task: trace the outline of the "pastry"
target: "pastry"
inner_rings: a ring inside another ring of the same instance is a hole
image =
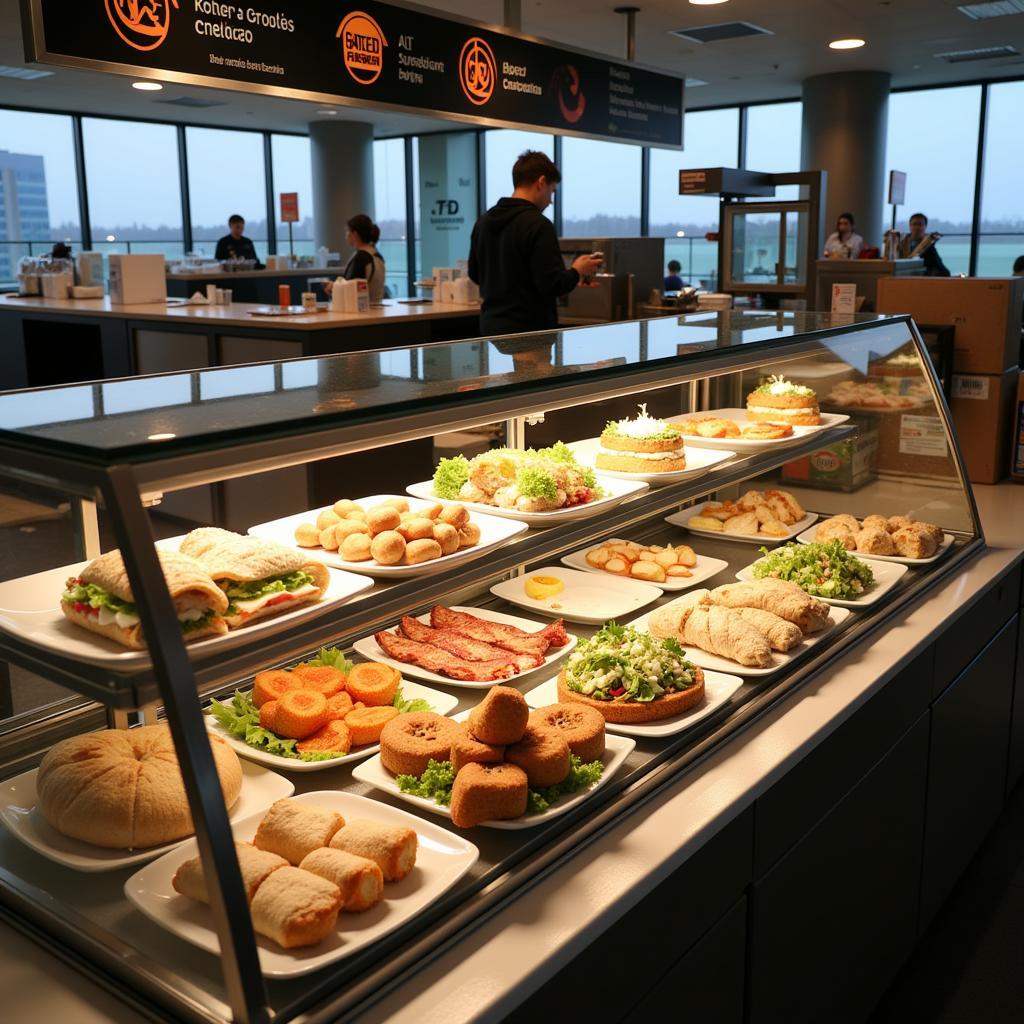
[[[864,518],[861,523],[861,529],[879,529],[888,532],[888,521],[886,517],[874,514]]]
[[[794,426],[813,426],[821,423],[820,410],[816,394],[811,388],[795,384],[780,376],[773,376],[753,390],[747,398],[747,414],[750,420],[766,422],[777,422]]]
[[[369,909],[379,902],[383,894],[383,874],[380,867],[375,861],[338,849],[328,848],[315,849],[305,857],[298,867],[328,880],[337,886],[341,893],[343,910],[347,912],[361,912]]]
[[[856,536],[859,531],[859,526],[855,525],[851,527],[846,520],[853,517],[842,517],[836,516],[819,523],[814,534],[815,541],[822,543],[833,540],[839,540],[847,550],[852,551],[856,549]]]
[[[576,755],[584,764],[601,758],[605,750],[605,718],[596,709],[577,703],[558,703],[531,711],[529,724],[557,730],[563,735],[572,754]]]
[[[275,732],[286,738],[301,740],[315,733],[326,725],[330,719],[327,704],[327,697],[313,689],[301,688],[286,690],[276,701],[277,707],[274,713]]]
[[[729,608],[751,607],[766,610],[799,626],[805,635],[819,631],[828,625],[830,611],[828,603],[807,594],[795,584],[780,579],[762,579],[720,586],[710,591],[706,598],[710,603]]]
[[[352,532],[347,535],[341,543],[338,549],[340,558],[350,562],[360,562],[369,561],[372,557],[372,540],[367,532]]]
[[[683,435],[713,438],[740,437],[740,428],[734,421],[725,418],[717,417],[698,416],[685,418],[678,424],[678,428]]]
[[[236,842],[235,847],[247,900],[251,904],[258,888],[273,871],[288,865],[288,860],[273,853],[261,850],[249,843]],[[172,879],[172,887],[179,893],[199,902],[208,903],[209,899],[201,858],[196,855],[180,865]]]
[[[351,734],[353,745],[362,746],[379,742],[384,728],[391,721],[399,717],[401,713],[398,708],[390,706],[356,707],[345,717],[345,724]]]
[[[121,730],[109,730],[72,737],[56,743],[43,758],[35,777],[38,809],[50,826],[66,836],[109,849],[139,849],[183,839],[193,833],[192,819],[170,730],[165,724]],[[237,801],[242,787],[242,770],[238,757],[225,742],[210,734],[209,739],[226,806],[230,809]]]
[[[326,846],[334,835],[345,823],[344,818],[333,810],[290,798],[277,800],[268,810],[258,826],[252,843],[259,849],[278,854],[294,865],[298,865],[308,853],[315,849]]]
[[[342,901],[341,891],[330,881],[297,867],[285,866],[271,873],[257,890],[251,904],[254,931],[271,939],[284,948],[291,948],[315,945],[321,941],[335,928]]]
[[[875,527],[864,527],[855,536],[855,547],[856,551],[867,554],[892,555],[896,552],[892,538],[886,530]]]
[[[744,666],[766,668],[773,664],[770,644],[762,632],[730,608],[689,603],[689,598],[680,603],[672,602],[657,609],[650,615],[649,626],[652,635],[661,638],[671,637],[686,645],[695,646],[709,653],[731,659]]]
[[[803,631],[794,624],[769,611],[753,608],[737,608],[733,610],[747,622],[755,627],[766,637],[772,650],[786,652],[798,646],[804,639]]]
[[[381,505],[370,509],[367,514],[367,527],[371,536],[375,536],[386,531],[396,531],[401,523],[401,516],[398,510],[392,506]]]
[[[484,743],[474,737],[467,722],[458,723],[452,742],[449,759],[452,764],[452,768],[456,775],[466,765],[470,763],[499,763],[503,761],[505,750],[504,746]]]
[[[595,458],[595,464],[598,469],[629,473],[676,472],[685,469],[686,463],[682,436],[678,428],[664,420],[653,418],[647,414],[646,404],[639,406],[640,413],[636,418],[609,422],[600,436],[600,448]]]
[[[897,553],[901,556],[914,559],[922,559],[929,558],[935,553],[937,546],[931,536],[924,532],[917,530],[911,525],[896,530],[891,536],[892,543]]]
[[[905,527],[911,526],[915,521],[910,516],[900,515],[888,517],[887,522],[887,527],[888,532],[893,533]]]
[[[726,534],[756,534],[760,526],[756,511],[749,511],[731,517],[724,522],[723,529]]]
[[[348,822],[333,835],[329,847],[372,860],[380,867],[385,881],[399,881],[408,875],[415,865],[417,848],[417,835],[414,830],[403,826],[388,825],[364,819],[357,819]]]
[[[441,546],[433,537],[433,526],[431,526],[430,534],[425,538],[412,539],[407,542],[402,563],[408,565],[414,565],[440,558],[443,552]]]
[[[519,691],[506,686],[496,686],[489,690],[481,702],[471,712],[468,720],[471,733],[482,742],[495,745],[506,745],[518,742],[522,738],[528,723],[529,709],[525,699]]]
[[[740,436],[746,440],[776,440],[791,436],[793,432],[792,426],[788,423],[760,422],[746,425],[740,430]]]
[[[927,535],[931,538],[935,545],[936,549],[944,543],[945,539],[945,534],[941,527],[934,524],[920,521],[914,521],[909,528]]]
[[[570,771],[570,750],[567,742],[560,732],[537,725],[528,725],[521,739],[505,749],[505,760],[522,768],[526,773],[529,785],[536,788],[544,788],[562,782]]]
[[[467,765],[458,773],[453,784],[450,807],[452,821],[458,828],[470,828],[487,821],[517,818],[524,814],[527,808],[528,784],[526,773],[516,765],[507,763],[490,765],[472,763]]]
[[[432,712],[414,712],[396,717],[385,725],[380,735],[381,763],[390,772],[396,775],[406,774],[418,777],[423,774],[431,760],[440,762],[448,759],[455,734],[455,723],[450,719]]]

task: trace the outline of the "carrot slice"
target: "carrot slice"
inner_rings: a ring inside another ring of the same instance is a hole
[[[340,670],[331,666],[298,665],[294,668],[293,673],[305,688],[313,689],[329,698],[345,689],[346,685],[346,675]]]
[[[255,677],[252,696],[253,702],[257,707],[261,707],[266,701],[278,699],[285,691],[298,688],[300,684],[298,679],[292,673],[285,670],[271,670],[258,673]]]
[[[327,704],[329,717],[333,720],[341,720],[353,709],[354,705],[351,697],[347,692],[343,691],[328,698]]]
[[[354,747],[378,742],[382,731],[387,722],[399,715],[398,708],[377,706],[355,709],[346,716],[345,723],[349,729]]]
[[[278,704],[278,700],[269,700],[264,702],[260,708],[259,720],[261,728],[274,732],[276,731],[275,726]]]
[[[347,754],[350,750],[352,745],[351,732],[343,721],[334,720],[329,722],[319,730],[306,739],[297,743],[296,748],[300,753],[315,752],[329,752],[341,754]]]
[[[275,733],[286,738],[304,739],[321,729],[328,722],[327,698],[313,690],[296,689],[287,691],[278,699],[275,717]]]
[[[378,663],[369,662],[355,665],[349,674],[347,685],[348,692],[357,700],[364,702],[368,706],[387,706],[392,704],[401,679],[400,672],[390,666]]]

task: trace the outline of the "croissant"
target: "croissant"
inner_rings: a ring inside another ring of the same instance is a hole
[[[735,610],[742,618],[760,631],[767,639],[772,650],[786,652],[799,645],[803,640],[803,633],[800,627],[771,612],[754,608],[739,608]]]
[[[672,637],[684,644],[736,661],[742,665],[763,668],[770,667],[773,662],[770,645],[764,634],[733,610],[699,603],[704,591],[667,604],[653,612],[649,621],[649,630],[653,636],[661,638]]]
[[[828,604],[807,594],[795,584],[777,579],[763,579],[752,581],[723,585],[711,591],[707,599],[712,604],[729,608],[754,608],[768,611],[798,626],[805,634],[819,631],[827,626],[829,619],[829,608]]]

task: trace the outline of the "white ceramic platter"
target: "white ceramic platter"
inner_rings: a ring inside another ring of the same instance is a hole
[[[203,718],[208,730],[222,739],[242,758],[283,771],[296,772],[314,772],[353,763],[378,752],[380,748],[379,742],[354,748],[346,755],[327,760],[309,761],[286,757],[253,747],[228,732],[210,713],[208,708]],[[457,706],[459,699],[450,694],[424,686],[416,682],[403,679],[399,687],[405,700],[424,699],[431,705],[431,710],[439,714],[445,715]],[[223,703],[230,703],[231,697],[227,697]]]
[[[685,442],[687,446],[729,450],[735,453],[748,454],[755,452],[787,447],[849,420],[849,415],[822,412],[821,423],[815,426],[794,426],[792,435],[784,438],[769,440],[751,440],[740,437],[710,438],[686,435]],[[752,423],[745,408],[726,408],[668,417],[668,422],[679,423],[689,419],[700,419],[711,417],[731,420],[743,426]]]
[[[685,590],[705,581],[728,567],[727,561],[697,554],[697,564],[691,569],[692,575],[688,577],[668,577],[664,582],[651,582],[647,584],[664,592]],[[568,566],[595,574],[608,579],[627,579],[590,565],[585,559],[588,552],[603,545],[593,545],[562,557],[561,561]],[[604,543],[625,543],[622,539],[615,538]]]
[[[686,469],[672,472],[626,472],[604,469],[596,467],[596,457],[601,446],[599,437],[584,440],[570,443],[568,447],[574,451],[579,462],[594,469],[597,475],[616,479],[646,482],[650,486],[661,486],[681,481],[701,474],[734,457],[737,452],[724,449],[714,450],[697,446],[692,449],[685,447]],[[656,466],[656,461],[648,464]],[[685,439],[688,447],[689,438]]]
[[[36,806],[37,798],[35,783],[36,768],[0,783],[0,820],[21,841],[45,857],[66,867],[85,872],[100,872],[116,870],[149,861],[185,843],[195,843],[189,839],[134,851],[107,849],[65,836],[50,826]],[[242,761],[243,782],[239,798],[230,815],[232,823],[262,812],[276,800],[290,796],[294,791],[294,785],[287,779],[253,763]]]
[[[354,562],[343,560],[337,551],[332,552],[321,548],[300,548],[330,566],[385,580],[415,577],[443,571],[451,566],[477,557],[504,544],[527,529],[525,525],[487,514],[493,510],[465,503],[467,508],[473,510],[472,520],[481,528],[481,538],[478,544],[432,560],[413,565],[399,565],[385,566],[373,560]],[[302,523],[315,522],[319,513],[325,511],[325,507],[249,527],[248,534],[297,548],[293,531]],[[354,500],[366,509],[402,495],[375,495]],[[412,510],[438,504],[436,500],[407,500]]]
[[[606,492],[605,496],[588,503],[544,512],[523,512],[470,502],[446,501],[433,496],[433,480],[428,480],[406,487],[409,494],[428,501],[441,501],[447,504],[462,504],[475,514],[488,514],[521,522],[532,528],[541,528],[588,518],[614,508],[629,498],[639,494],[648,489],[648,485],[642,481],[602,478],[601,486]]]
[[[355,642],[353,646],[354,651],[366,659],[387,664],[402,672],[404,676],[412,676],[431,683],[470,689],[488,689],[498,682],[494,680],[482,681],[460,681],[438,674],[414,664],[400,662],[385,655],[372,634]],[[462,606],[451,606],[453,610],[471,614],[479,618],[511,625],[528,632],[537,632],[549,624],[487,609]],[[544,660],[541,665],[500,681],[515,686],[546,671],[555,663],[575,647],[578,638],[569,632],[568,643],[559,648],[549,648]],[[431,614],[425,613],[418,617],[420,621],[429,624]]]
[[[808,513],[801,519],[787,527],[787,533],[783,536],[769,536],[761,534],[746,534],[728,533],[689,526],[689,519],[702,514],[702,510],[707,501],[665,517],[665,521],[673,525],[681,526],[693,533],[728,541],[753,542],[770,546],[795,538],[798,534],[814,524],[818,517],[817,513]]]
[[[835,607],[855,609],[869,606],[875,603],[897,584],[900,579],[908,570],[908,565],[890,562],[882,562],[856,555],[869,563],[875,578],[875,584],[858,598],[854,600],[821,597],[820,599]],[[753,568],[755,562],[736,573],[736,578],[743,581],[754,579]]]
[[[555,566],[545,566],[530,573],[491,586],[491,593],[513,604],[542,614],[587,624],[601,624],[612,619],[621,619],[660,597],[662,592],[657,585],[604,573],[602,579],[598,579],[594,574]],[[564,590],[552,597],[537,599],[529,596],[525,590],[526,581],[533,576],[555,576],[564,583]]]
[[[421,818],[372,799],[333,790],[301,794],[295,800],[333,809],[349,820],[362,818],[415,829],[418,841],[416,866],[402,882],[385,884],[383,900],[365,913],[339,913],[337,930],[315,946],[287,950],[257,934],[258,957],[265,977],[283,979],[308,974],[353,954],[390,933],[434,903],[471,868],[479,856],[477,848],[462,837]],[[145,915],[176,936],[216,956],[221,952],[210,908],[177,893],[170,882],[180,864],[197,855],[197,845],[193,839],[131,876],[123,887],[128,900]],[[232,828],[237,841],[251,841],[262,816],[262,812],[237,821]]]
[[[900,563],[909,566],[922,566],[931,564],[941,558],[950,548],[954,540],[953,534],[944,533],[944,540],[932,557],[924,559],[917,559],[901,556],[882,555],[857,552],[857,557],[872,561],[882,561]],[[796,539],[803,544],[815,543],[816,533],[819,523],[798,535]]]

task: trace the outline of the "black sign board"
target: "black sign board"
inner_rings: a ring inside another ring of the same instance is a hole
[[[306,0],[25,0],[31,61],[156,77],[217,87],[434,115],[450,119],[542,129],[666,147],[682,145],[683,82],[680,78],[432,14],[421,9],[373,2]]]

